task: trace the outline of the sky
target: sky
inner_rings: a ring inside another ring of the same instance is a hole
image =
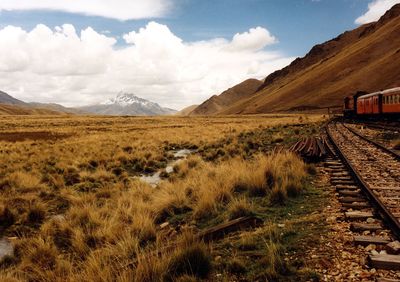
[[[400,0],[117,0],[110,1],[103,0],[0,0],[0,89],[17,98],[26,101],[58,103],[67,106],[82,106],[102,102],[122,91],[156,102],[163,106],[178,109],[202,102],[209,97],[219,93],[248,78],[263,79],[270,73],[287,65],[297,57],[303,57],[314,45],[333,38],[345,31],[376,20]]]

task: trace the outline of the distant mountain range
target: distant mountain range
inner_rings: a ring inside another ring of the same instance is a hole
[[[7,115],[19,115],[42,114],[48,115],[63,114],[86,114],[105,115],[144,116],[171,115],[177,113],[177,111],[168,108],[164,108],[157,104],[128,93],[120,93],[114,98],[112,98],[100,104],[75,108],[69,108],[53,103],[27,103],[17,99],[4,92],[0,91],[0,114]]]
[[[26,103],[13,97],[8,94],[4,92],[0,91],[0,102],[1,104],[14,105],[26,105]]]
[[[340,106],[344,97],[359,91],[370,92],[400,86],[400,4],[396,4],[376,22],[365,24],[351,31],[347,31],[333,39],[313,47],[304,57],[295,59],[290,65],[269,75],[262,81],[254,79],[249,79],[225,91],[219,95],[214,95],[198,106],[191,106],[177,113],[175,110],[164,108],[157,104],[128,93],[119,93],[116,97],[99,104],[77,108],[66,108],[60,105],[54,104],[26,103],[16,99],[5,93],[0,91],[0,104],[5,104],[7,113],[12,112],[11,108],[15,106],[22,107],[26,112],[28,108],[43,109],[54,112],[65,113],[112,115],[169,115],[173,114],[188,115],[217,115],[250,114],[277,112],[287,112],[324,109],[325,107]]]
[[[4,92],[0,90],[0,114],[7,115],[30,115],[37,114],[46,115],[69,114],[84,114],[80,110],[64,107],[60,105],[52,103],[34,103],[36,102],[29,103],[19,100]]]
[[[162,107],[158,104],[136,96],[132,94],[120,92],[116,97],[99,104],[88,106],[78,108],[78,109],[88,113],[96,114],[101,115],[125,115],[146,116],[169,115],[175,114],[178,111],[171,109]]]

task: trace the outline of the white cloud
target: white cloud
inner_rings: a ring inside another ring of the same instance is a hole
[[[54,102],[75,106],[100,102],[114,95],[121,90],[131,92],[166,106],[178,109],[191,104],[202,102],[210,96],[218,93],[248,78],[263,78],[271,72],[288,64],[294,58],[287,58],[276,52],[267,51],[262,48],[277,41],[266,29],[259,27],[234,36],[232,40],[221,38],[205,41],[185,42],[171,32],[167,26],[150,21],[147,26],[124,35],[126,46],[116,46],[116,39],[105,35],[88,28],[78,33],[72,25],[65,25],[51,29],[41,24],[29,32],[18,27],[10,26],[0,29],[0,89],[16,97],[27,101]]]
[[[355,23],[360,25],[376,21],[388,10],[393,6],[398,3],[400,3],[400,0],[374,0],[368,4],[368,11],[364,14],[359,17],[355,20]]]
[[[270,33],[267,29],[260,27],[252,28],[247,32],[241,34],[239,33],[235,34],[232,41],[232,44],[229,46],[231,50],[238,51],[256,51],[260,50],[269,45],[276,43],[277,39],[273,36]]]
[[[161,17],[165,15],[172,7],[172,0],[115,0],[111,1],[105,0],[0,0],[0,10],[46,10],[59,11],[104,17],[122,20],[126,20],[150,18]]]

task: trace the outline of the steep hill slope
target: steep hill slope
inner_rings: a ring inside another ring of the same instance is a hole
[[[0,102],[1,104],[18,105],[24,105],[27,104],[22,101],[15,98],[4,92],[0,91]]]
[[[188,116],[200,105],[193,105],[189,106],[181,110],[174,115],[181,116]]]
[[[47,109],[34,108],[26,106],[21,105],[1,104],[0,105],[0,115],[65,115],[66,113],[51,110]]]
[[[232,105],[236,102],[251,96],[253,94],[261,87],[262,83],[261,81],[254,79],[249,79],[225,91],[221,94],[219,96],[215,95],[210,98],[194,109],[189,115],[211,115],[216,114],[222,110]]]
[[[298,58],[287,67],[272,74],[267,77],[257,93],[248,98],[239,100],[233,105],[220,110],[217,114],[240,114],[263,113],[278,111],[288,111],[302,109],[312,109],[342,104],[342,98],[359,90],[372,91],[393,87],[400,86],[400,3],[390,10],[377,22],[364,25],[354,30],[346,32],[334,39],[316,46],[303,58]]]

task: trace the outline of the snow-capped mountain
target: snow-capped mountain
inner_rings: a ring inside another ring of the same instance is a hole
[[[117,96],[99,104],[80,108],[82,110],[90,113],[104,115],[134,115],[145,116],[166,115],[170,115],[176,113],[176,111],[171,109],[161,107],[161,106],[156,103],[147,100],[136,96],[132,94],[120,92]]]

